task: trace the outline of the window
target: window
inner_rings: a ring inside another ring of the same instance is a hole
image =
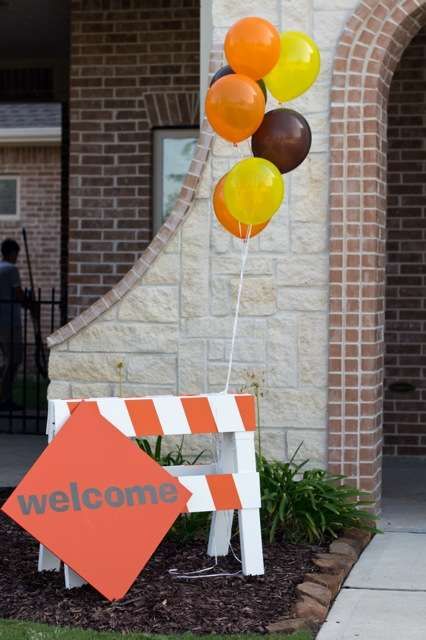
[[[19,182],[17,177],[5,176],[0,176],[0,219],[4,217],[17,217],[19,214]]]
[[[184,129],[154,129],[154,156],[153,160],[154,172],[153,190],[154,228],[154,233],[156,233],[172,210],[191,162],[198,137],[198,129]]]

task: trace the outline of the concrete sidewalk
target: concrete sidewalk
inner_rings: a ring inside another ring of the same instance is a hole
[[[0,434],[0,487],[15,487],[39,456],[47,444],[47,436],[30,435]]]
[[[384,488],[383,515],[379,526],[384,531],[384,535],[377,535],[366,549],[348,577],[329,614],[316,640],[426,640],[426,460],[411,460],[384,460]]]

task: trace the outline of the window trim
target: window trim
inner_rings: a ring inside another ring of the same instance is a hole
[[[152,189],[153,235],[157,233],[165,221],[163,219],[163,176],[164,160],[162,143],[165,138],[170,138],[179,139],[189,137],[193,137],[198,140],[199,132],[199,128],[192,126],[185,126],[183,127],[175,126],[173,127],[160,127],[152,129],[153,141],[152,164],[153,170]]]
[[[1,214],[1,203],[0,206],[0,223],[3,221],[12,221],[19,220],[21,216],[21,180],[20,176],[14,175],[4,174],[0,174],[0,182],[8,180],[15,180],[16,184],[16,214]]]

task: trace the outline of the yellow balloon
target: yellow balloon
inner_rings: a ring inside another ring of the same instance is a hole
[[[264,77],[265,84],[272,95],[280,102],[289,101],[299,96],[309,89],[316,79],[320,69],[320,55],[318,47],[310,37],[303,32],[289,31],[281,34],[281,52],[279,60],[275,67]]]
[[[225,177],[224,186],[224,197],[229,213],[240,222],[247,225],[255,225],[265,223],[276,213],[282,202],[284,195],[284,180],[278,168],[271,162],[262,158],[248,158],[237,163]]]

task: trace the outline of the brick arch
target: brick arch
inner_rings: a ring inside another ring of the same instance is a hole
[[[385,226],[386,208],[386,126],[388,94],[394,71],[405,49],[413,37],[426,22],[426,0],[363,0],[346,25],[337,48],[333,71],[330,120],[330,287],[329,416],[329,469],[334,473],[345,474],[359,487],[366,489],[379,499],[381,485],[382,412],[384,343]]]
[[[200,96],[198,91],[179,93],[173,92],[151,93],[145,95],[145,101],[150,127],[194,126],[198,126],[199,116]]]

